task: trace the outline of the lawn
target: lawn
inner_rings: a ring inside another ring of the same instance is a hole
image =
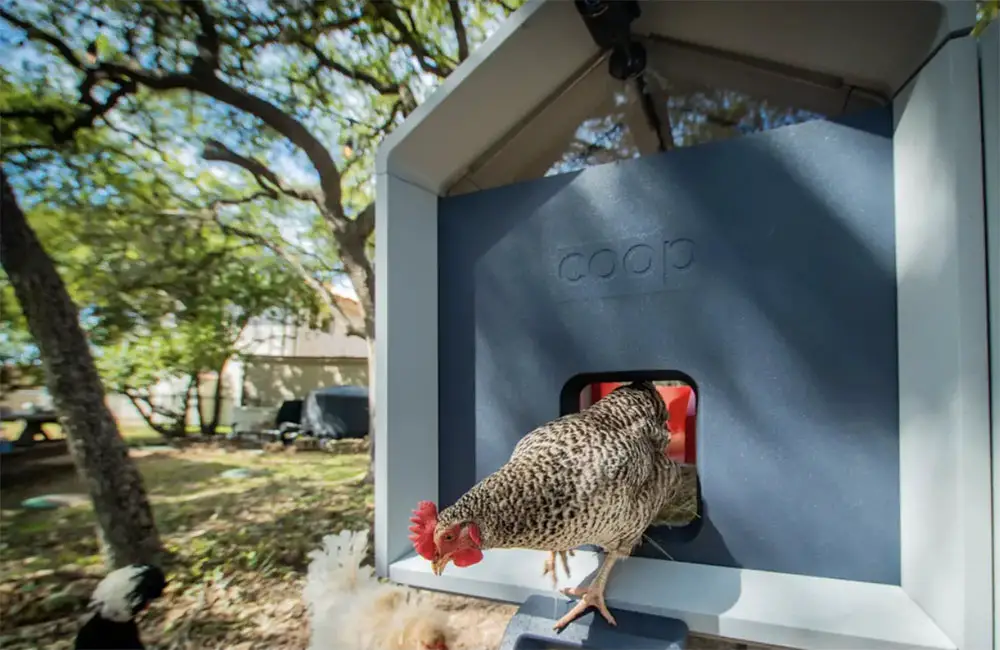
[[[308,552],[319,547],[322,536],[345,529],[366,529],[372,512],[372,490],[358,481],[367,468],[368,455],[338,455],[316,452],[262,454],[249,451],[230,451],[202,446],[182,450],[132,449],[132,455],[144,477],[162,539],[169,553],[167,591],[140,620],[143,636],[149,650],[301,650],[307,647],[310,624],[301,599]],[[65,471],[38,484],[8,488],[0,495],[0,644],[4,650],[70,650],[91,592],[105,572],[99,558],[91,509],[72,471]],[[496,648],[515,608],[509,605],[436,594],[437,607],[447,613],[452,650],[485,650]],[[74,495],[77,505],[54,510],[28,511],[18,508],[22,499],[43,494]],[[691,650],[735,650],[748,645],[691,637]],[[236,468],[261,472],[245,478],[226,478],[222,473]]]
[[[260,453],[202,447],[167,451],[133,450],[132,454],[145,479],[160,533],[170,557],[166,566],[170,583],[164,597],[153,605],[143,626],[151,647],[205,649],[304,648],[308,632],[301,600],[301,586],[309,551],[319,546],[323,535],[346,528],[367,528],[372,498],[370,487],[357,484],[367,466],[367,456],[318,453]],[[69,648],[90,592],[103,572],[96,543],[92,511],[73,472],[62,472],[40,484],[12,487],[0,495],[0,612],[0,647],[11,650],[46,647],[55,650]],[[42,494],[75,495],[75,505],[44,511],[20,510],[21,499]],[[227,479],[222,472],[243,468],[253,475]]]
[[[119,431],[122,437],[129,446],[138,447],[149,445],[157,445],[164,444],[167,440],[154,430],[143,424],[119,424]],[[0,437],[9,440],[17,439],[24,424],[20,422],[1,422],[0,427]],[[54,439],[60,439],[64,438],[60,425],[56,424],[46,424],[42,427],[48,437]],[[218,427],[217,433],[224,435],[230,431],[230,427]],[[189,433],[199,433],[197,428],[189,427]]]

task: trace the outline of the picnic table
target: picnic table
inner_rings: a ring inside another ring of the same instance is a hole
[[[34,444],[36,435],[41,434],[46,441],[51,441],[43,428],[43,424],[58,424],[58,414],[53,410],[36,410],[34,411],[11,411],[0,414],[0,421],[23,421],[24,425],[17,439],[14,444],[18,446],[28,446]]]

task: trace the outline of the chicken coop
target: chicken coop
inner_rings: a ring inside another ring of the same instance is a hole
[[[496,549],[474,566],[436,576],[407,540],[408,518],[420,498],[446,505],[503,464],[526,432],[579,406],[581,397],[605,384],[646,378],[690,386],[696,435],[678,457],[698,467],[699,518],[685,526],[655,530],[608,583],[610,607],[679,619],[695,632],[796,648],[980,650],[995,647],[994,512],[992,439],[1000,445],[1000,292],[1000,125],[998,24],[975,36],[976,4],[962,1],[624,2],[533,0],[518,9],[382,145],[377,159],[376,562],[379,574],[408,585],[513,602],[553,592],[540,551]],[[597,568],[598,554],[583,550],[570,559],[574,583]]]

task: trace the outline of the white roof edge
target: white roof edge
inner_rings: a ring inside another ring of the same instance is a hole
[[[396,129],[383,141],[376,155],[376,174],[388,173],[428,190],[437,193],[541,103],[598,50],[581,19],[566,25],[563,2],[529,0],[501,24],[499,28]],[[559,31],[558,47],[553,47],[552,31],[556,27]],[[538,65],[538,57],[546,59],[543,65]]]
[[[496,31],[445,79],[437,89],[406,118],[400,126],[389,133],[380,145],[376,155],[376,174],[390,172],[390,157],[395,150],[404,146],[408,137],[420,127],[440,105],[449,99],[458,86],[492,55],[503,47],[513,34],[536,12],[543,6],[545,0],[527,0],[524,4],[502,22]]]
[[[938,44],[951,33],[966,29],[970,30],[976,25],[976,13],[975,0],[965,0],[956,2],[955,0],[931,0],[943,6],[944,16],[937,40]]]

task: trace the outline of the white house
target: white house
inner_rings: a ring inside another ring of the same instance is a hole
[[[244,331],[237,345],[241,355],[227,364],[224,375],[223,402],[220,420],[222,427],[233,423],[234,408],[239,406],[276,408],[285,400],[302,398],[311,390],[330,385],[368,385],[367,343],[361,338],[348,336],[343,322],[336,318],[327,330],[318,330],[285,321],[257,317]],[[170,404],[177,408],[182,404],[187,384],[187,378],[179,378],[161,382],[152,390],[159,404]],[[108,404],[118,420],[127,425],[141,425],[144,421],[126,396],[118,394],[108,395]],[[215,392],[216,372],[205,372],[200,381],[200,397],[207,413],[211,411]],[[359,303],[350,296],[338,294],[339,307],[350,317],[359,314]],[[197,425],[199,421],[197,412],[192,401],[188,425]]]

